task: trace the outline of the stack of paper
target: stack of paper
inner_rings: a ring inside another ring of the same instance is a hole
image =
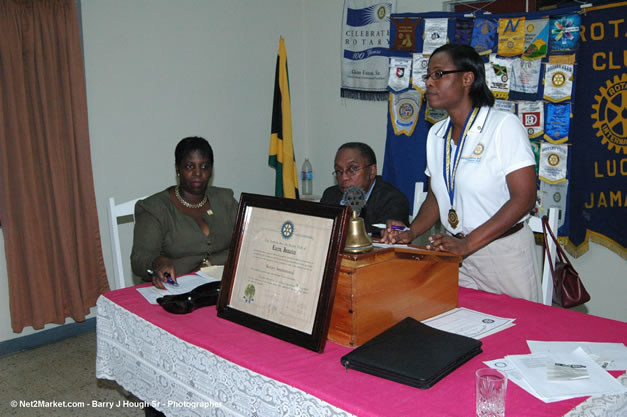
[[[490,367],[506,373],[509,379],[531,394],[547,403],[585,396],[593,396],[609,394],[627,394],[627,388],[605,370],[625,369],[627,362],[627,349],[623,344],[605,343],[575,342],[547,342],[527,341],[532,353],[527,355],[509,355],[502,359],[484,362]],[[561,380],[556,380],[555,369],[564,369]],[[571,380],[567,376],[569,367],[578,372],[570,372]],[[596,362],[594,358],[600,361],[601,365]]]
[[[197,287],[204,284],[215,281],[220,281],[222,274],[223,266],[216,266],[211,270],[207,270],[208,274],[201,271],[194,273],[177,277],[178,287],[164,282],[165,290],[160,289],[153,286],[137,288],[138,291],[152,304],[157,304],[157,299],[166,295],[172,295],[183,294],[191,291]]]
[[[469,337],[476,339],[480,339],[515,325],[514,319],[503,318],[476,311],[461,307],[453,309],[439,315],[423,321],[423,323],[435,328],[452,333]]]

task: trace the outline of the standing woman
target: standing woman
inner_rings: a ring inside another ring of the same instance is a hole
[[[430,177],[427,197],[409,231],[399,232],[390,228],[396,222],[390,221],[383,237],[386,243],[407,243],[429,230],[439,218],[447,232],[430,236],[428,249],[451,252],[464,257],[458,274],[460,286],[536,301],[540,301],[540,273],[533,234],[525,222],[535,203],[536,193],[535,161],[526,131],[517,117],[513,114],[493,109],[494,97],[486,85],[484,63],[475,50],[468,45],[448,44],[436,49],[429,60],[428,72],[425,76],[426,96],[431,107],[447,110],[449,117],[433,126],[428,133],[426,175]]]
[[[203,137],[186,137],[179,142],[175,150],[175,169],[179,183],[136,203],[135,210],[135,224],[131,263],[133,272],[158,288],[164,288],[163,283],[168,276],[175,281],[176,276],[186,274],[197,270],[204,265],[223,265],[227,259],[237,212],[237,202],[231,189],[208,186],[213,167],[214,158],[212,148]],[[148,270],[153,272],[152,277]]]

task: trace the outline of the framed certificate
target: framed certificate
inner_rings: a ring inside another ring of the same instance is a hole
[[[347,207],[242,193],[228,260],[225,266],[220,295],[217,305],[218,316],[318,352],[323,351],[326,340],[333,304],[340,250],[344,245],[344,230],[349,217]]]

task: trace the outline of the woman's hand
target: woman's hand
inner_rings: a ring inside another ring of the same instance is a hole
[[[152,263],[152,285],[160,289],[166,289],[163,283],[168,281],[168,279],[176,283],[176,271],[173,263],[170,258],[163,256],[158,256]]]
[[[413,239],[412,230],[402,231],[406,226],[403,222],[396,220],[388,220],[386,223],[386,228],[383,232],[381,240],[382,242],[387,244],[404,243],[410,243]],[[401,229],[396,229],[391,227],[396,226],[403,228]]]
[[[470,252],[466,238],[459,238],[445,234],[440,233],[429,237],[430,244],[425,247],[429,250],[442,251],[447,251],[453,253],[457,255],[464,256]]]

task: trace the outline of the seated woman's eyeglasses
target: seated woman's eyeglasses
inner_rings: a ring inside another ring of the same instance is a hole
[[[429,73],[426,74],[422,76],[424,82],[425,82],[430,78],[434,79],[432,80],[437,80],[441,79],[444,75],[453,73],[466,72],[466,70],[462,70],[458,69],[456,70],[452,70],[436,71]]]
[[[340,177],[345,173],[350,177],[356,175],[358,171],[362,170],[371,166],[373,164],[370,164],[363,167],[358,167],[352,166],[348,168],[345,170],[336,170],[332,172],[332,175],[339,178]]]

